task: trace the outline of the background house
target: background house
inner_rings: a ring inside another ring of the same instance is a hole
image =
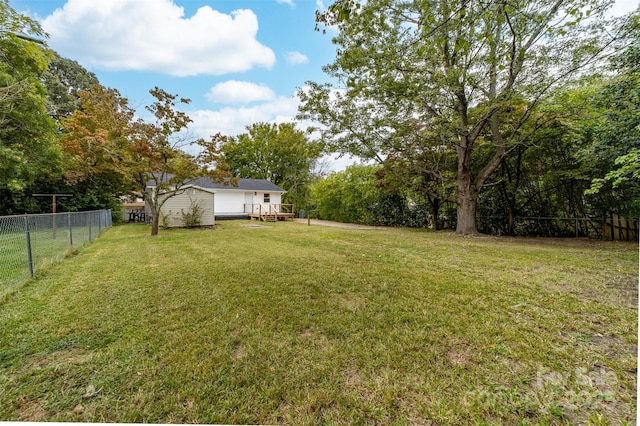
[[[126,222],[145,222],[145,203],[140,193],[136,192],[134,195],[126,198],[123,198],[121,203],[122,211],[122,220]]]
[[[191,181],[185,186],[178,190],[177,194],[168,199],[162,207],[161,212],[160,224],[169,227],[178,227],[185,226],[183,215],[193,211],[195,205],[202,211],[201,226],[214,226],[216,220],[225,219],[240,219],[257,218],[263,220],[276,220],[294,216],[293,205],[282,205],[282,195],[285,191],[278,186],[266,180],[250,179],[239,179],[237,186],[227,183],[217,183],[205,176]],[[146,212],[147,220],[150,220],[151,210],[146,205]],[[151,181],[148,190],[153,188]]]

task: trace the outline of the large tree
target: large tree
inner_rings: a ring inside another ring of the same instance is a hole
[[[151,235],[158,235],[161,208],[168,199],[180,193],[193,178],[204,175],[220,180],[230,175],[224,168],[224,164],[220,161],[215,141],[194,140],[184,132],[191,121],[187,114],[179,110],[178,104],[188,104],[189,100],[167,92],[157,87],[149,91],[156,101],[145,108],[153,115],[153,122],[134,118],[135,112],[117,90],[105,88],[99,84],[86,91],[79,91],[80,107],[69,116],[62,119],[63,133],[61,140],[66,165],[64,177],[69,189],[84,206],[108,207],[122,196],[136,191],[143,196],[151,211]],[[196,157],[185,152],[186,146],[195,143],[201,146],[201,154]]]
[[[131,193],[134,187],[130,169],[134,164],[132,158],[130,137],[134,115],[134,111],[128,104],[128,100],[122,97],[117,90],[107,88],[95,83],[89,90],[81,90],[77,92],[78,106],[68,117],[61,116],[62,133],[60,139],[60,145],[63,151],[64,167],[63,181],[57,190],[72,193],[74,197],[64,200],[64,204],[71,210],[106,208],[115,209],[119,202],[119,197]],[[68,105],[76,104],[71,95]]]
[[[299,92],[302,99],[301,116],[319,121],[325,138],[335,149],[365,157],[383,159],[389,156],[402,155],[407,131],[419,127],[415,132],[437,135],[422,150],[451,150],[458,160],[454,177],[457,218],[456,232],[460,234],[476,234],[476,211],[480,194],[489,177],[500,167],[504,158],[522,142],[522,127],[535,117],[535,110],[553,90],[568,84],[599,59],[614,36],[603,30],[602,14],[609,2],[604,0],[371,0],[360,3],[355,0],[338,0],[318,16],[318,23],[337,27],[338,34],[333,40],[338,47],[337,59],[324,69],[336,83],[324,84],[309,83],[309,87]],[[582,19],[591,16],[588,24]]]
[[[156,101],[145,108],[154,116],[154,122],[137,121],[132,124],[130,139],[132,144],[130,171],[135,184],[150,208],[152,216],[151,236],[158,234],[161,209],[167,200],[183,192],[191,180],[200,176],[208,176],[219,181],[227,181],[234,184],[230,174],[220,159],[216,144],[217,140],[214,136],[211,141],[200,139],[194,140],[185,132],[192,121],[186,113],[178,109],[178,104],[186,105],[191,101],[156,87],[149,91]],[[202,150],[198,156],[189,155],[184,149],[193,144],[201,145]]]
[[[22,213],[34,207],[24,200],[38,182],[56,179],[61,170],[59,151],[55,143],[56,129],[54,121],[48,116],[46,108],[46,91],[40,80],[49,63],[50,57],[48,51],[41,45],[17,35],[24,31],[42,37],[44,33],[37,22],[23,15],[18,14],[8,4],[7,0],[0,0],[0,214]]]
[[[70,115],[76,110],[81,108],[82,100],[80,93],[82,91],[89,91],[100,82],[94,74],[88,71],[77,62],[60,56],[55,52],[51,52],[52,59],[48,67],[47,71],[43,76],[43,82],[47,90],[48,106],[49,113],[51,117],[58,121]]]
[[[281,187],[287,191],[284,200],[303,208],[308,196],[308,187],[313,177],[312,172],[315,164],[322,152],[322,145],[318,142],[310,141],[306,135],[290,123],[275,124],[261,123],[256,123],[246,127],[247,132],[234,137],[227,137],[220,145],[223,160],[228,164],[230,171],[234,176],[244,178],[265,179]]]

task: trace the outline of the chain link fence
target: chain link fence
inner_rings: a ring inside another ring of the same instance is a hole
[[[47,264],[63,258],[69,249],[80,246],[96,238],[104,229],[112,226],[111,210],[100,210],[96,211],[30,215],[8,216],[0,217],[0,295],[12,287],[35,275],[37,270]]]

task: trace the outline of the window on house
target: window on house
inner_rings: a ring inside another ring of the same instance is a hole
[[[265,193],[264,196],[264,203],[270,203],[270,195],[269,193]]]

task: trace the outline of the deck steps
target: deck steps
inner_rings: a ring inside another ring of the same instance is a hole
[[[273,214],[266,214],[261,216],[262,221],[267,222],[276,222],[277,220],[277,215]]]

